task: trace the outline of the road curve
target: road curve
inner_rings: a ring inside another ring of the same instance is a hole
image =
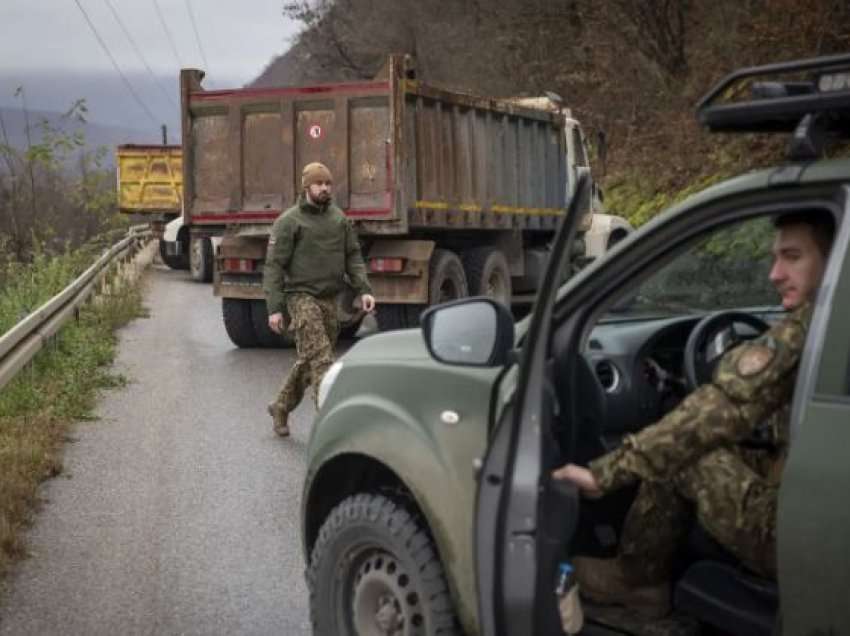
[[[240,350],[231,345],[222,326],[219,299],[213,298],[210,286],[192,283],[185,273],[154,266],[146,277],[146,303],[151,317],[138,319],[122,330],[116,369],[130,380],[125,388],[105,392],[97,410],[100,420],[75,426],[66,450],[63,475],[46,483],[42,490],[46,502],[28,538],[32,556],[15,568],[0,602],[1,635],[192,634],[309,634],[308,605],[299,535],[299,498],[304,469],[304,449],[314,411],[308,399],[295,414],[292,438],[283,441],[273,434],[265,407],[292,361],[292,352],[277,350]]]

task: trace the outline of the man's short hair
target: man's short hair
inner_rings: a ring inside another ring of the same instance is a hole
[[[833,215],[825,209],[814,209],[810,210],[797,211],[781,214],[774,219],[774,228],[779,229],[795,225],[806,225],[810,227],[814,239],[823,256],[828,257],[834,240],[836,223]]]

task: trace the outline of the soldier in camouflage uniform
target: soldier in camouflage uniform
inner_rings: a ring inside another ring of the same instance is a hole
[[[332,180],[330,172],[322,163],[312,163],[305,166],[302,175],[303,192],[295,206],[287,210],[276,219],[271,229],[264,274],[264,288],[271,329],[279,334],[287,327],[294,332],[297,357],[276,399],[267,408],[274,421],[274,431],[281,436],[289,436],[288,416],[299,404],[308,386],[312,385],[314,404],[317,398],[319,383],[333,361],[333,353],[338,334],[336,297],[344,284],[345,275],[358,294],[364,311],[373,312],[375,304],[367,279],[366,270],[356,233],[351,223],[331,199]]]
[[[788,316],[759,337],[724,354],[710,383],[701,386],[657,423],[626,439],[618,449],[591,462],[588,469],[570,463],[554,472],[554,477],[573,481],[585,495],[594,498],[639,481],[638,493],[627,515],[616,559],[575,558],[577,574],[583,594],[594,601],[625,605],[653,618],[669,613],[669,595],[674,556],[695,517],[701,526],[753,572],[768,578],[776,577],[776,519],[778,488],[787,451],[790,402],[812,312],[812,301],[821,281],[834,231],[834,221],[827,214],[788,214],[776,220],[777,231],[770,277],[780,294]],[[742,446],[742,442],[766,431],[773,445],[758,449]]]

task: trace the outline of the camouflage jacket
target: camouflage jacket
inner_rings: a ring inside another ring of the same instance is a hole
[[[806,304],[791,313],[759,337],[726,353],[721,360],[710,383],[701,386],[662,419],[637,434],[627,436],[619,448],[591,462],[590,469],[603,492],[610,492],[637,480],[658,481],[670,478],[682,469],[716,448],[738,444],[763,430],[765,422],[775,428],[773,435],[782,443],[788,432],[776,429],[787,427],[788,408],[812,312],[811,306]]]
[[[300,292],[323,298],[335,296],[347,281],[358,294],[370,293],[366,270],[355,229],[339,208],[332,203],[322,206],[312,205],[302,194],[297,204],[280,215],[272,226],[268,246],[263,279],[263,284],[269,315],[280,312],[286,313],[285,294]]]

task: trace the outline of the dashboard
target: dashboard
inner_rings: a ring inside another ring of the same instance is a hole
[[[594,330],[586,346],[584,355],[605,394],[606,414],[603,430],[604,435],[620,435],[637,431],[654,422],[674,407],[687,393],[683,364],[685,344],[691,331],[701,317],[682,317],[599,324]]]
[[[593,330],[584,348],[583,355],[604,393],[605,407],[601,433],[610,445],[616,445],[624,434],[636,432],[655,422],[675,407],[690,392],[684,369],[684,352],[689,335],[704,315],[697,314],[683,316],[614,321],[598,324]],[[752,312],[770,324],[782,317],[780,312]],[[743,339],[755,337],[758,333],[750,327],[736,327]]]

